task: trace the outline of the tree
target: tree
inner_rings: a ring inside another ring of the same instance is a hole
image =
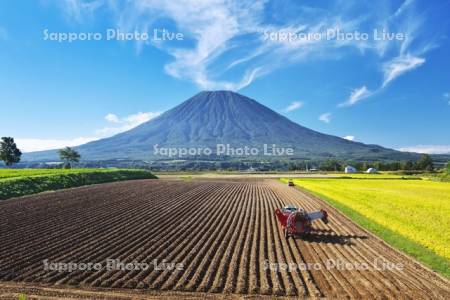
[[[402,162],[401,165],[401,169],[404,170],[413,170],[414,168],[414,163],[411,161],[405,161],[407,162]]]
[[[325,171],[341,171],[343,167],[342,168],[342,164],[338,161],[333,159],[328,159],[330,160],[327,160],[320,165],[319,169]]]
[[[65,147],[67,148],[61,149],[57,152],[59,152],[60,159],[64,161],[65,167],[70,168],[72,167],[73,163],[79,162],[81,156],[80,155],[77,151],[69,147]]]
[[[420,158],[417,162],[416,164],[416,168],[419,170],[423,170],[432,171],[434,170],[434,166],[431,157],[427,154],[422,154]]]
[[[12,137],[3,137],[1,138],[0,147],[0,160],[4,161],[4,162],[6,166],[10,166],[15,163],[19,163],[22,153],[17,147]]]

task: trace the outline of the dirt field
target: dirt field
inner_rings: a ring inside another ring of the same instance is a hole
[[[119,299],[194,296],[217,298],[223,295],[275,295],[296,297],[450,299],[450,282],[394,250],[378,239],[357,226],[341,214],[313,196],[269,179],[261,180],[249,179],[245,182],[219,179],[206,181],[142,180],[90,186],[0,202],[0,297],[9,298],[21,293],[51,298],[114,298]],[[320,221],[314,223],[315,232],[304,239],[285,240],[273,212],[285,204],[296,204],[308,210],[324,208],[330,212],[330,223],[326,225]],[[46,263],[98,263],[101,269],[62,271],[46,268]],[[125,270],[107,268],[105,259],[116,259],[128,263],[134,262],[147,264],[148,268]],[[167,263],[165,267],[151,262],[155,261]]]

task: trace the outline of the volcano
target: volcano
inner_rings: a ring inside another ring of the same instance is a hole
[[[265,145],[294,149],[291,158],[306,159],[321,159],[332,158],[362,160],[391,160],[414,159],[416,155],[385,148],[377,145],[369,145],[314,131],[291,121],[285,117],[252,99],[237,93],[229,91],[205,91],[197,94],[179,105],[157,117],[130,130],[111,137],[95,141],[76,147],[84,160],[142,160],[165,159],[155,151],[155,147],[176,149],[187,148],[205,148],[216,149],[218,144],[227,145],[234,148],[243,147],[250,147],[260,149],[261,154]],[[24,159],[28,161],[36,161],[57,160],[57,154],[55,150],[51,150],[24,154]]]

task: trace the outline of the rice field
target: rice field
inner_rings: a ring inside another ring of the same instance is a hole
[[[296,185],[318,194],[343,211],[365,219],[365,223],[371,222],[373,227],[381,237],[395,240],[397,236],[416,243],[445,261],[450,262],[450,184],[445,182],[436,182],[424,180],[392,180],[386,179],[374,180],[361,178],[357,180],[333,179],[294,179]],[[432,266],[435,259],[437,265],[442,263],[442,260],[431,257],[427,253],[407,248],[407,244],[399,243],[398,247]]]

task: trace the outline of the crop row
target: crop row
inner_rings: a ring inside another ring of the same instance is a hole
[[[336,211],[315,197],[272,181],[233,182],[225,181],[184,182],[180,181],[145,180],[141,181],[110,183],[0,202],[0,209],[3,216],[0,220],[0,280],[7,281],[62,284],[76,286],[144,289],[162,291],[200,292],[325,297],[375,298],[381,296],[395,298],[401,295],[412,298],[419,296],[437,298],[450,294],[446,282],[419,266],[356,226]],[[330,210],[329,225],[318,222],[314,224],[314,233],[301,239],[285,239],[274,215],[275,209],[289,203],[295,204],[311,211],[323,206]],[[388,271],[297,268],[293,270],[268,268],[267,263],[303,265],[314,264],[322,265],[328,260],[338,260],[349,263],[369,263],[377,258],[404,264],[405,269]],[[43,260],[54,263],[102,263],[109,259],[116,259],[121,262],[145,264],[149,268],[121,269],[108,269],[104,263],[97,269],[76,269],[70,272],[44,268]],[[162,268],[153,261],[182,266],[179,268]]]

